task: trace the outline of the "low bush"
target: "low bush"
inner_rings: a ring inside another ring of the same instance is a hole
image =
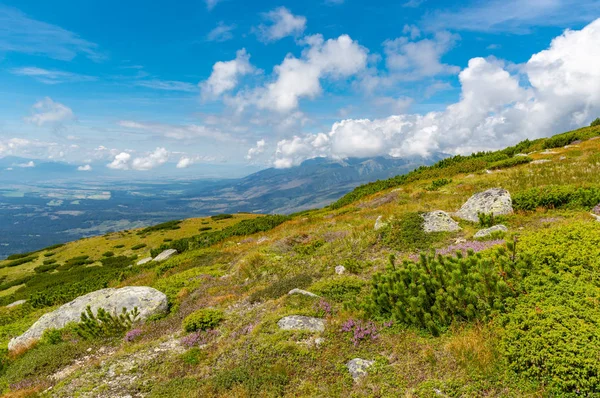
[[[497,216],[492,213],[482,213],[480,212],[476,215],[478,215],[478,225],[483,228],[488,228],[506,221],[506,218],[502,216]]]
[[[518,165],[530,163],[533,159],[527,156],[516,156],[511,158],[502,160],[492,163],[487,168],[491,170],[503,169],[513,167]]]
[[[37,256],[29,256],[27,257],[19,258],[8,262],[3,265],[3,267],[13,267],[35,261],[37,258]]]
[[[43,265],[49,265],[54,264],[58,261],[55,259],[48,259],[50,260],[45,260],[43,261]]]
[[[39,266],[34,268],[34,271],[37,273],[42,273],[50,271],[57,269],[60,265],[61,264],[53,263],[51,264],[50,264]]]
[[[91,339],[105,337],[119,336],[125,334],[132,326],[139,316],[139,312],[137,307],[130,311],[125,308],[123,308],[120,314],[112,314],[102,308],[99,307],[95,315],[89,305],[81,315],[81,322],[75,328],[75,332],[81,337],[85,339]]]
[[[348,302],[355,301],[361,296],[361,292],[367,283],[365,281],[357,277],[351,276],[337,276],[332,278],[319,281],[310,286],[310,290],[316,294],[337,302]]]
[[[291,290],[295,288],[303,289],[310,285],[312,281],[312,277],[307,274],[301,274],[278,280],[267,287],[252,294],[249,299],[251,303],[272,299],[276,299],[285,295]]]
[[[202,227],[200,228],[199,229],[200,232],[208,231],[214,229],[211,227]]]
[[[35,253],[31,252],[30,252],[28,253],[12,254],[7,257],[6,260],[17,260],[25,258],[30,257]]]
[[[180,220],[172,220],[174,221],[169,221],[152,226],[145,228],[140,231],[137,232],[138,235],[144,235],[153,232],[169,230],[176,230],[181,228],[180,225],[182,221]]]
[[[439,240],[445,233],[429,233],[425,232],[423,226],[424,220],[420,213],[404,213],[398,218],[391,221],[387,227],[382,230],[383,243],[389,247],[403,252],[412,251],[425,250],[430,248],[432,244]]]
[[[104,253],[101,255],[104,257],[112,257],[114,256],[114,252],[110,251],[108,251]]]
[[[568,208],[573,209],[578,208],[591,209],[600,202],[600,187],[580,187],[568,185],[551,185],[549,186],[531,188],[525,191],[519,192],[513,195],[513,208],[516,210],[524,210],[531,211],[537,208],[544,208],[548,209],[559,208]]]
[[[131,250],[135,250],[134,251],[147,247],[147,244],[143,243],[139,244],[138,244],[131,247]]]
[[[50,253],[46,253],[45,252],[44,257],[51,257],[55,255],[57,253],[53,252],[48,252]]]
[[[425,188],[426,190],[431,191],[436,191],[440,188],[451,183],[452,181],[451,179],[441,178],[442,179],[437,179],[431,182],[431,184]]]
[[[75,267],[79,267],[83,265],[88,265],[93,263],[94,261],[89,259],[89,256],[85,255],[81,255],[83,256],[77,256],[69,259],[62,265],[57,268],[60,271],[66,271],[71,269]]]
[[[113,248],[118,249],[123,248],[126,246],[122,244],[120,244],[118,245],[113,246]]]
[[[596,118],[595,120],[591,122],[590,127],[593,127],[600,126],[600,118]]]
[[[213,221],[217,221],[221,220],[230,219],[234,217],[233,215],[229,214],[219,214],[211,216],[211,218]]]
[[[195,332],[201,330],[203,331],[216,328],[224,318],[224,315],[222,311],[217,309],[206,308],[194,312],[187,316],[182,322],[182,328],[187,332]]]

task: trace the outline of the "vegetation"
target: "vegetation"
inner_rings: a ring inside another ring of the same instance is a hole
[[[295,276],[276,281],[267,287],[257,291],[252,294],[249,299],[251,303],[272,299],[276,299],[285,295],[294,288],[304,289],[312,282],[312,276],[305,274],[300,274]]]
[[[218,221],[233,218],[233,215],[229,214],[219,214],[211,216],[211,219],[214,221]]]
[[[429,186],[425,188],[426,190],[431,191],[436,191],[440,188],[451,183],[452,181],[451,179],[441,178],[439,179],[433,180]]]
[[[94,314],[89,305],[81,315],[81,321],[74,329],[79,336],[85,339],[93,339],[103,337],[119,336],[125,334],[126,331],[130,329],[139,316],[139,312],[137,307],[130,311],[123,307],[121,314],[112,314],[102,308],[98,308],[97,313]]]
[[[382,234],[384,243],[388,246],[397,250],[404,251],[416,251],[428,249],[431,245],[442,237],[444,233],[426,233],[423,229],[424,219],[420,213],[410,212],[401,215],[397,220],[393,220],[388,227],[384,229]]]
[[[145,228],[138,232],[139,235],[144,235],[152,232],[170,230],[176,230],[180,228],[181,220],[173,220]]]
[[[518,193],[513,196],[513,207],[517,210],[526,210],[530,211],[539,208],[553,209],[562,208],[583,208],[588,210],[600,203],[600,187],[580,187],[569,185],[549,185],[542,187],[534,187]]]
[[[590,126],[593,127],[600,126],[600,118],[596,118],[595,120],[591,122]]]
[[[194,332],[200,330],[205,331],[209,329],[213,329],[218,326],[221,321],[223,320],[224,316],[222,311],[215,309],[209,309],[202,309],[192,313],[185,318],[182,323],[182,328],[187,332]]]

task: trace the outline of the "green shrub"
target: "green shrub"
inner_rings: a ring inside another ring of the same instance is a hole
[[[600,118],[596,118],[595,120],[591,122],[590,127],[593,127],[600,126]]]
[[[366,282],[363,280],[353,276],[336,276],[336,277],[319,281],[310,286],[310,290],[318,295],[319,295],[337,302],[346,302],[355,301],[361,294],[362,289],[366,286]]]
[[[37,259],[37,257],[35,256],[29,256],[27,257],[19,258],[8,262],[3,265],[2,267],[13,267],[28,263],[33,261]]]
[[[50,260],[45,260],[43,261],[43,265],[49,265],[54,264],[58,261],[55,259],[48,259]]]
[[[478,221],[479,226],[484,228],[488,228],[500,223],[504,222],[505,218],[501,216],[496,216],[492,213],[487,214],[485,213],[479,212],[478,215],[479,223]]]
[[[229,219],[233,218],[233,215],[229,214],[217,214],[217,215],[210,216],[212,220],[217,221],[222,220]]]
[[[523,164],[529,163],[534,160],[527,156],[516,156],[511,158],[499,161],[492,163],[487,167],[491,170],[503,169],[512,167]]]
[[[130,311],[123,307],[121,314],[112,314],[99,307],[95,315],[89,306],[87,306],[86,311],[81,314],[81,322],[75,328],[76,333],[81,337],[85,339],[92,339],[96,338],[118,336],[123,334],[130,329],[139,316],[139,312],[137,307]]]
[[[300,255],[307,256],[309,256],[314,255],[319,248],[325,245],[326,241],[319,239],[311,241],[305,244],[295,245],[294,247],[294,251]]]
[[[104,257],[112,257],[114,256],[114,252],[110,251],[108,251],[104,253],[101,255]]]
[[[164,237],[163,242],[171,242],[174,240],[171,238],[165,238]]]
[[[590,209],[600,203],[600,187],[579,187],[567,185],[550,185],[548,186],[531,188],[525,191],[519,192],[513,195],[513,208],[516,210],[524,210],[531,211],[537,208],[544,208],[548,209],[559,208],[571,208],[569,209],[581,208]]]
[[[46,329],[43,333],[41,338],[40,339],[40,343],[43,344],[55,345],[60,343],[63,342],[62,334],[61,330],[60,330],[53,328],[49,328],[51,329]]]
[[[51,271],[56,269],[61,265],[56,263],[52,263],[50,264],[39,266],[34,268],[34,271],[37,273],[42,273],[50,271]]]
[[[341,265],[349,272],[353,274],[357,274],[359,273],[364,269],[372,266],[373,265],[369,262],[358,260],[355,258],[348,258],[343,261]]]
[[[81,255],[83,256],[77,256],[69,259],[62,265],[57,268],[60,271],[66,271],[71,269],[75,267],[79,267],[83,265],[88,265],[93,263],[94,261],[89,259],[89,256],[85,255]]]
[[[148,245],[144,243],[140,243],[140,244],[135,245],[131,247],[132,248],[130,249],[135,251],[146,247]]]
[[[31,252],[30,252],[28,253],[14,254],[10,255],[5,259],[8,260],[17,260],[29,257],[31,257],[31,255],[35,253]]]
[[[453,181],[450,179],[443,178],[432,181],[430,185],[428,187],[424,188],[429,191],[436,191],[440,188],[451,183]]]
[[[48,252],[50,253],[46,253],[45,252],[44,257],[51,257],[55,255],[57,253],[53,252]]]
[[[66,245],[64,243],[60,243],[58,244],[52,245],[40,250],[41,251],[51,251],[62,247]]]
[[[272,299],[276,299],[285,295],[291,290],[295,288],[304,289],[312,282],[312,276],[305,274],[299,274],[291,277],[278,280],[266,288],[255,292],[251,295],[249,299],[251,303]]]
[[[199,229],[200,232],[208,231],[214,229],[211,227],[202,227],[200,228]]]
[[[187,332],[194,332],[200,330],[205,330],[212,329],[216,328],[219,324],[224,318],[223,311],[216,309],[207,308],[205,309],[201,309],[192,313],[185,318],[182,323],[182,328]]]
[[[122,244],[120,244],[118,245],[113,246],[113,248],[118,249],[123,248],[126,246]]]
[[[181,228],[179,224],[181,224],[182,220],[172,220],[174,221],[169,221],[145,228],[142,230],[137,232],[138,235],[144,235],[152,232],[170,230],[176,230]]]
[[[421,255],[421,261],[417,263],[405,260],[401,265],[395,266],[392,259],[389,271],[374,275],[372,282],[372,293],[364,308],[370,316],[381,319],[392,319],[407,325],[425,329],[435,335],[455,321],[485,320],[492,314],[505,311],[507,299],[518,295],[521,290],[521,280],[529,268],[529,260],[514,260],[505,248],[500,248],[491,256],[485,257],[480,253],[475,254],[471,252],[464,258],[460,252],[456,256],[440,257]],[[510,247],[515,248],[511,242]]]
[[[231,390],[237,385],[241,385],[249,392],[248,396],[254,397],[265,396],[272,396],[280,397],[285,395],[285,387],[290,383],[290,377],[286,369],[282,366],[261,362],[254,362],[251,364],[244,364],[218,372],[212,379],[212,384],[217,392],[221,392]]]
[[[440,232],[428,233],[423,230],[424,219],[420,213],[404,213],[397,219],[391,221],[387,227],[382,230],[383,243],[389,247],[401,251],[408,251],[425,250],[430,248],[432,244],[439,240],[445,234]]]

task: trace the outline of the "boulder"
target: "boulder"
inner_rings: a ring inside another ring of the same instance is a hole
[[[301,330],[317,332],[323,332],[325,329],[325,323],[323,319],[297,315],[293,315],[282,318],[278,321],[278,325],[280,329],[285,330]]]
[[[169,249],[162,252],[158,255],[155,257],[153,261],[158,262],[166,261],[166,260],[170,258],[174,255],[178,253],[177,250],[173,249]]]
[[[18,300],[14,302],[7,305],[6,304],[6,308],[9,308],[21,305],[25,303],[26,303],[27,300],[23,300]]]
[[[319,297],[319,296],[311,292],[304,290],[296,288],[289,291],[288,294],[289,295],[299,294],[311,297]]]
[[[386,226],[387,225],[384,221],[383,223],[383,217],[381,216],[379,216],[376,221],[374,227],[375,231],[377,231]]]
[[[346,269],[344,266],[340,265],[339,265],[335,267],[335,272],[337,275],[341,275],[345,273]]]
[[[95,314],[100,307],[112,314],[120,314],[123,308],[130,311],[137,307],[139,314],[138,320],[144,320],[153,315],[164,313],[168,310],[168,302],[165,294],[151,287],[131,286],[118,289],[110,288],[99,290],[77,298],[52,312],[45,314],[24,333],[10,341],[8,345],[9,351],[22,346],[27,346],[40,339],[44,331],[51,328],[59,329],[71,322],[79,322],[82,314],[89,305]]]
[[[499,224],[501,225],[495,225],[489,228],[483,229],[478,231],[474,236],[474,238],[481,238],[486,237],[490,235],[495,232],[507,232],[508,228],[506,226]]]
[[[371,360],[367,360],[359,358],[356,358],[349,361],[346,365],[351,375],[356,382],[361,378],[367,375],[367,369],[371,367],[375,362]]]
[[[141,265],[151,262],[153,260],[152,257],[149,257],[142,259],[137,262],[136,265]]]
[[[457,231],[461,229],[457,222],[452,219],[449,214],[445,212],[440,210],[435,211],[423,214],[424,222],[423,227],[425,232],[448,232]]]
[[[481,213],[499,215],[511,214],[513,212],[512,201],[509,191],[499,188],[493,188],[485,191],[477,193],[467,200],[456,214],[456,215],[462,219],[474,222],[479,222],[478,214]]]

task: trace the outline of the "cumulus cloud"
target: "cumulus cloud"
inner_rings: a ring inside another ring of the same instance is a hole
[[[263,14],[263,18],[269,23],[259,25],[256,31],[260,40],[267,42],[276,41],[288,36],[298,36],[303,33],[306,27],[306,18],[303,16],[298,16],[294,15],[285,7],[280,7]]]
[[[233,25],[228,25],[221,21],[217,25],[216,27],[209,32],[206,38],[207,41],[222,42],[227,41],[233,39],[233,35],[232,31],[234,30],[236,26],[232,24]]]
[[[119,170],[132,170],[145,171],[153,169],[166,163],[169,158],[169,153],[165,148],[159,147],[154,151],[142,156],[133,158],[131,154],[126,152],[122,152],[116,155],[113,161],[106,166],[109,168]]]
[[[246,157],[247,160],[251,160],[265,151],[266,143],[267,142],[263,139],[260,140],[256,142],[256,146],[249,149],[247,154]]]
[[[199,85],[201,89],[203,98],[215,98],[230,90],[234,89],[237,85],[240,77],[253,72],[255,69],[250,63],[250,56],[245,49],[237,50],[236,59],[229,61],[220,61],[214,64],[211,74],[207,80],[200,83]]]
[[[76,169],[79,171],[91,171],[92,169],[91,165],[87,164],[85,165],[80,166]]]
[[[194,161],[189,157],[183,156],[185,157],[181,157],[176,166],[176,168],[183,169],[183,168],[187,168],[192,165]]]
[[[32,116],[24,118],[28,122],[40,126],[48,124],[58,124],[75,119],[75,116],[72,110],[68,107],[60,103],[53,101],[51,98],[47,97],[42,100],[34,104],[32,108]]]
[[[459,75],[461,99],[440,112],[431,112],[424,115],[414,114],[401,114],[379,119],[349,119],[334,123],[329,133],[311,134],[280,141],[277,146],[275,167],[291,167],[310,157],[327,156],[336,158],[387,155],[398,157],[429,156],[434,153],[467,154],[475,151],[498,149],[527,138],[533,139],[584,125],[600,113],[600,49],[597,44],[600,40],[600,18],[579,31],[568,30],[553,40],[549,48],[534,55],[520,69],[524,76],[512,75],[503,63],[495,59],[473,58]]]
[[[248,105],[254,105],[262,109],[267,109],[282,112],[288,112],[297,108],[301,98],[314,98],[322,92],[321,80],[325,78],[340,79],[349,77],[364,69],[366,65],[368,50],[354,41],[347,35],[343,35],[335,39],[324,40],[321,34],[305,37],[303,43],[309,47],[303,51],[301,59],[288,54],[281,64],[273,68],[276,76],[274,81],[249,93],[245,93],[228,99],[229,104],[241,109]]]

